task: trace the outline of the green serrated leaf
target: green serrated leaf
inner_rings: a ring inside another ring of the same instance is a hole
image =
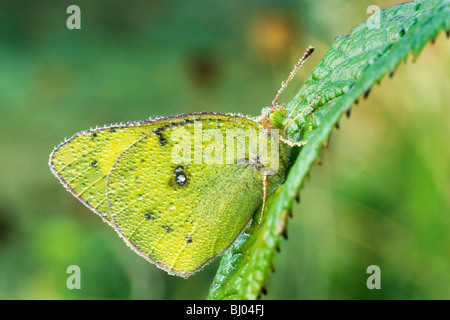
[[[303,86],[296,96],[287,106],[292,109],[301,101],[292,118],[303,112],[293,125],[289,127],[288,137],[292,140],[307,140],[308,142],[300,151],[296,160],[292,166],[283,186],[271,195],[267,202],[267,210],[259,230],[254,224],[243,234],[237,240],[224,256],[209,293],[208,299],[255,299],[264,291],[266,279],[273,267],[273,257],[286,227],[287,218],[292,206],[292,202],[306,179],[313,164],[319,160],[322,147],[326,145],[333,129],[338,123],[341,117],[363,93],[366,98],[371,87],[387,73],[393,72],[399,63],[407,58],[410,52],[416,58],[427,42],[435,38],[440,31],[450,31],[450,0],[426,0],[404,3],[378,11],[378,26],[370,19],[358,25],[349,35],[338,37],[306,80]],[[255,221],[260,221],[256,216]]]

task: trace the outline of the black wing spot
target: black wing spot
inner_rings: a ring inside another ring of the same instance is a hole
[[[160,131],[156,130],[158,131],[155,131],[155,132],[158,137],[159,141],[161,145],[161,146],[165,147],[163,146],[167,145],[167,139],[165,135]]]
[[[185,174],[183,173],[179,173],[177,176],[176,174],[175,181],[178,185],[183,186],[187,184],[187,178]]]
[[[189,182],[189,177],[186,168],[182,166],[177,166],[174,170],[174,177],[170,180],[169,185],[171,185],[173,187],[179,187],[186,186]]]
[[[146,220],[149,221],[155,220],[155,214],[152,212],[146,212],[144,215]]]

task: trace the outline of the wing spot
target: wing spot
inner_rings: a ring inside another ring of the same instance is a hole
[[[165,147],[163,146],[167,145],[167,140],[165,136],[162,132],[158,131],[156,131],[156,135],[158,136],[159,141],[161,145],[161,146]]]
[[[185,173],[181,173],[177,175],[175,179],[176,183],[180,185],[180,186],[184,186],[187,182],[187,177],[183,174]]]
[[[170,180],[169,185],[173,186],[171,187],[181,186],[185,186],[188,184],[189,180],[187,173],[185,172],[185,168],[182,166],[177,166],[174,170],[175,176],[174,178]]]
[[[144,214],[146,220],[149,221],[155,220],[155,214],[152,212],[146,212],[145,215]]]
[[[176,172],[174,173],[182,173],[184,169],[184,167],[183,166],[179,166],[177,167],[176,167],[174,171]]]

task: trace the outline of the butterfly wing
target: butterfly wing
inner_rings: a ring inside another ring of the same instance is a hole
[[[237,161],[233,164],[219,163],[205,163],[205,155],[218,156],[206,150],[214,144],[219,148],[218,152],[225,152],[227,130],[239,129],[245,131],[249,129],[260,130],[260,124],[245,118],[227,116],[227,118],[213,118],[197,119],[197,123],[203,121],[203,129],[213,130],[214,138],[201,144],[203,160],[196,164],[194,150],[189,163],[174,163],[173,150],[180,141],[174,138],[178,129],[182,129],[187,134],[189,146],[194,144],[195,123],[190,121],[172,124],[149,134],[128,148],[118,159],[110,173],[107,190],[112,218],[120,234],[134,250],[148,260],[169,272],[182,276],[189,276],[227,248],[242,231],[263,199],[263,177],[258,168],[246,161]],[[164,135],[166,143],[162,146],[159,135]],[[222,138],[222,143],[216,142]]]
[[[217,151],[211,152],[211,143],[203,143],[201,147],[203,154],[202,162],[195,161],[197,156],[191,153],[191,163],[174,163],[174,133],[181,128],[191,135],[195,133],[195,121],[203,123],[205,128],[215,130],[216,138],[209,140],[215,142],[217,137],[225,137],[228,129],[262,129],[261,124],[251,119],[233,115],[201,113],[100,128],[82,132],[65,141],[52,152],[49,164],[54,174],[72,194],[116,229],[125,242],[144,258],[171,273],[183,276],[189,276],[226,249],[243,229],[263,199],[262,182],[263,177],[257,165],[249,162],[249,154],[231,164],[217,163],[205,164],[204,159],[214,160]],[[286,164],[284,160],[278,174],[269,179],[268,193],[283,180]],[[227,141],[223,139],[221,144],[216,144],[216,151],[227,147]]]

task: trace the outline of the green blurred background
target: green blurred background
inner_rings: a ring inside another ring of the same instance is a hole
[[[386,6],[386,1],[248,1],[50,1],[0,2],[0,299],[202,299],[206,297],[220,258],[187,280],[170,276],[131,251],[108,225],[69,194],[52,175],[47,165],[50,151],[66,137],[94,126],[199,111],[229,112],[259,115],[262,107],[269,105],[280,85],[306,47],[314,44],[316,51],[280,100],[288,102],[337,35],[348,34],[354,26],[368,18],[367,7],[373,5]],[[428,44],[417,60],[401,64],[392,79],[386,78],[372,89],[369,99],[354,107],[351,118],[341,120],[340,129],[333,132],[329,148],[323,152],[323,165],[314,167],[288,226],[288,241],[282,241],[281,250],[275,257],[275,273],[269,276],[266,299],[450,299],[450,178],[449,117],[450,43],[442,33],[434,45]],[[75,3],[81,7],[81,30],[68,30],[66,7]],[[366,268],[373,263],[381,268],[381,290],[368,290]],[[68,290],[66,269],[70,264],[81,267],[81,290]]]

